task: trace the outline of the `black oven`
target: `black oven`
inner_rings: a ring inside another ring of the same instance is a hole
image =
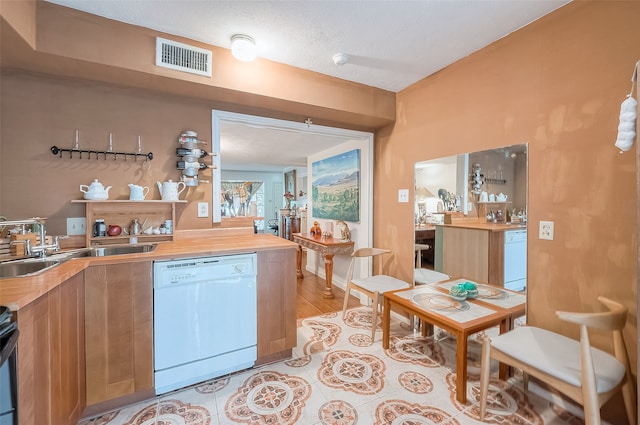
[[[18,425],[17,396],[16,354],[16,348],[18,337],[17,323],[11,321],[12,314],[11,310],[4,306],[0,306],[0,425]]]

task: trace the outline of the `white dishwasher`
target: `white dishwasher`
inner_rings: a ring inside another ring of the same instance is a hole
[[[257,355],[257,296],[256,287],[257,255],[246,254],[154,262],[154,383],[156,394],[161,394],[199,382],[253,366]]]
[[[527,272],[527,230],[512,230],[505,231],[504,240],[504,287],[511,290],[522,291],[526,290]]]

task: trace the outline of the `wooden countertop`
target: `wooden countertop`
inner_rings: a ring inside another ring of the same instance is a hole
[[[223,255],[279,249],[297,249],[297,244],[283,238],[268,234],[237,235],[208,237],[193,236],[186,238],[182,238],[176,241],[159,243],[157,248],[153,252],[101,257],[90,257],[70,259],[51,269],[39,274],[17,278],[0,279],[0,305],[6,305],[14,311],[32,302],[89,266],[113,264],[128,262],[136,262],[217,255]]]
[[[427,224],[425,225],[418,225],[414,226],[414,229],[416,232],[421,231],[435,230],[435,225],[433,224]]]
[[[510,224],[488,223],[477,222],[467,221],[462,221],[458,222],[455,222],[451,224],[443,224],[438,226],[461,228],[465,228],[479,230],[484,230],[494,232],[500,232],[514,230],[526,230],[526,224]]]

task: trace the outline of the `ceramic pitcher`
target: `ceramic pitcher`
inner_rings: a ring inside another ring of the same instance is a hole
[[[130,192],[130,200],[144,200],[149,190],[149,187],[144,186],[144,187],[137,185],[133,184],[129,184]]]
[[[162,183],[157,181],[157,185],[161,195],[162,200],[173,201],[179,200],[179,195],[186,187],[185,182],[174,182],[171,180]]]

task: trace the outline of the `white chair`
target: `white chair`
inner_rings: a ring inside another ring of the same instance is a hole
[[[555,312],[560,319],[580,325],[580,341],[575,340],[537,327],[523,326],[491,339],[484,338],[482,352],[480,390],[480,421],[485,419],[491,358],[522,370],[525,376],[524,389],[527,390],[528,375],[533,376],[564,394],[584,407],[586,425],[601,425],[600,407],[621,388],[629,424],[636,425],[636,403],[634,386],[629,367],[629,362],[622,334],[626,322],[627,310],[623,305],[603,297],[598,297],[599,301],[605,305],[609,311],[600,313],[589,313]],[[614,355],[590,346],[588,328],[612,331]]]
[[[363,278],[353,278],[354,271],[357,260],[363,258],[370,258],[391,253],[390,250],[375,248],[362,248],[355,251],[352,255],[352,260],[347,273],[347,284],[345,292],[343,310],[343,319],[345,318],[350,292],[353,289],[366,295],[372,300],[372,324],[371,337],[374,341],[379,310],[384,292],[401,289],[410,288],[411,284],[382,273],[384,267],[382,258],[378,259],[377,273],[369,277]]]

